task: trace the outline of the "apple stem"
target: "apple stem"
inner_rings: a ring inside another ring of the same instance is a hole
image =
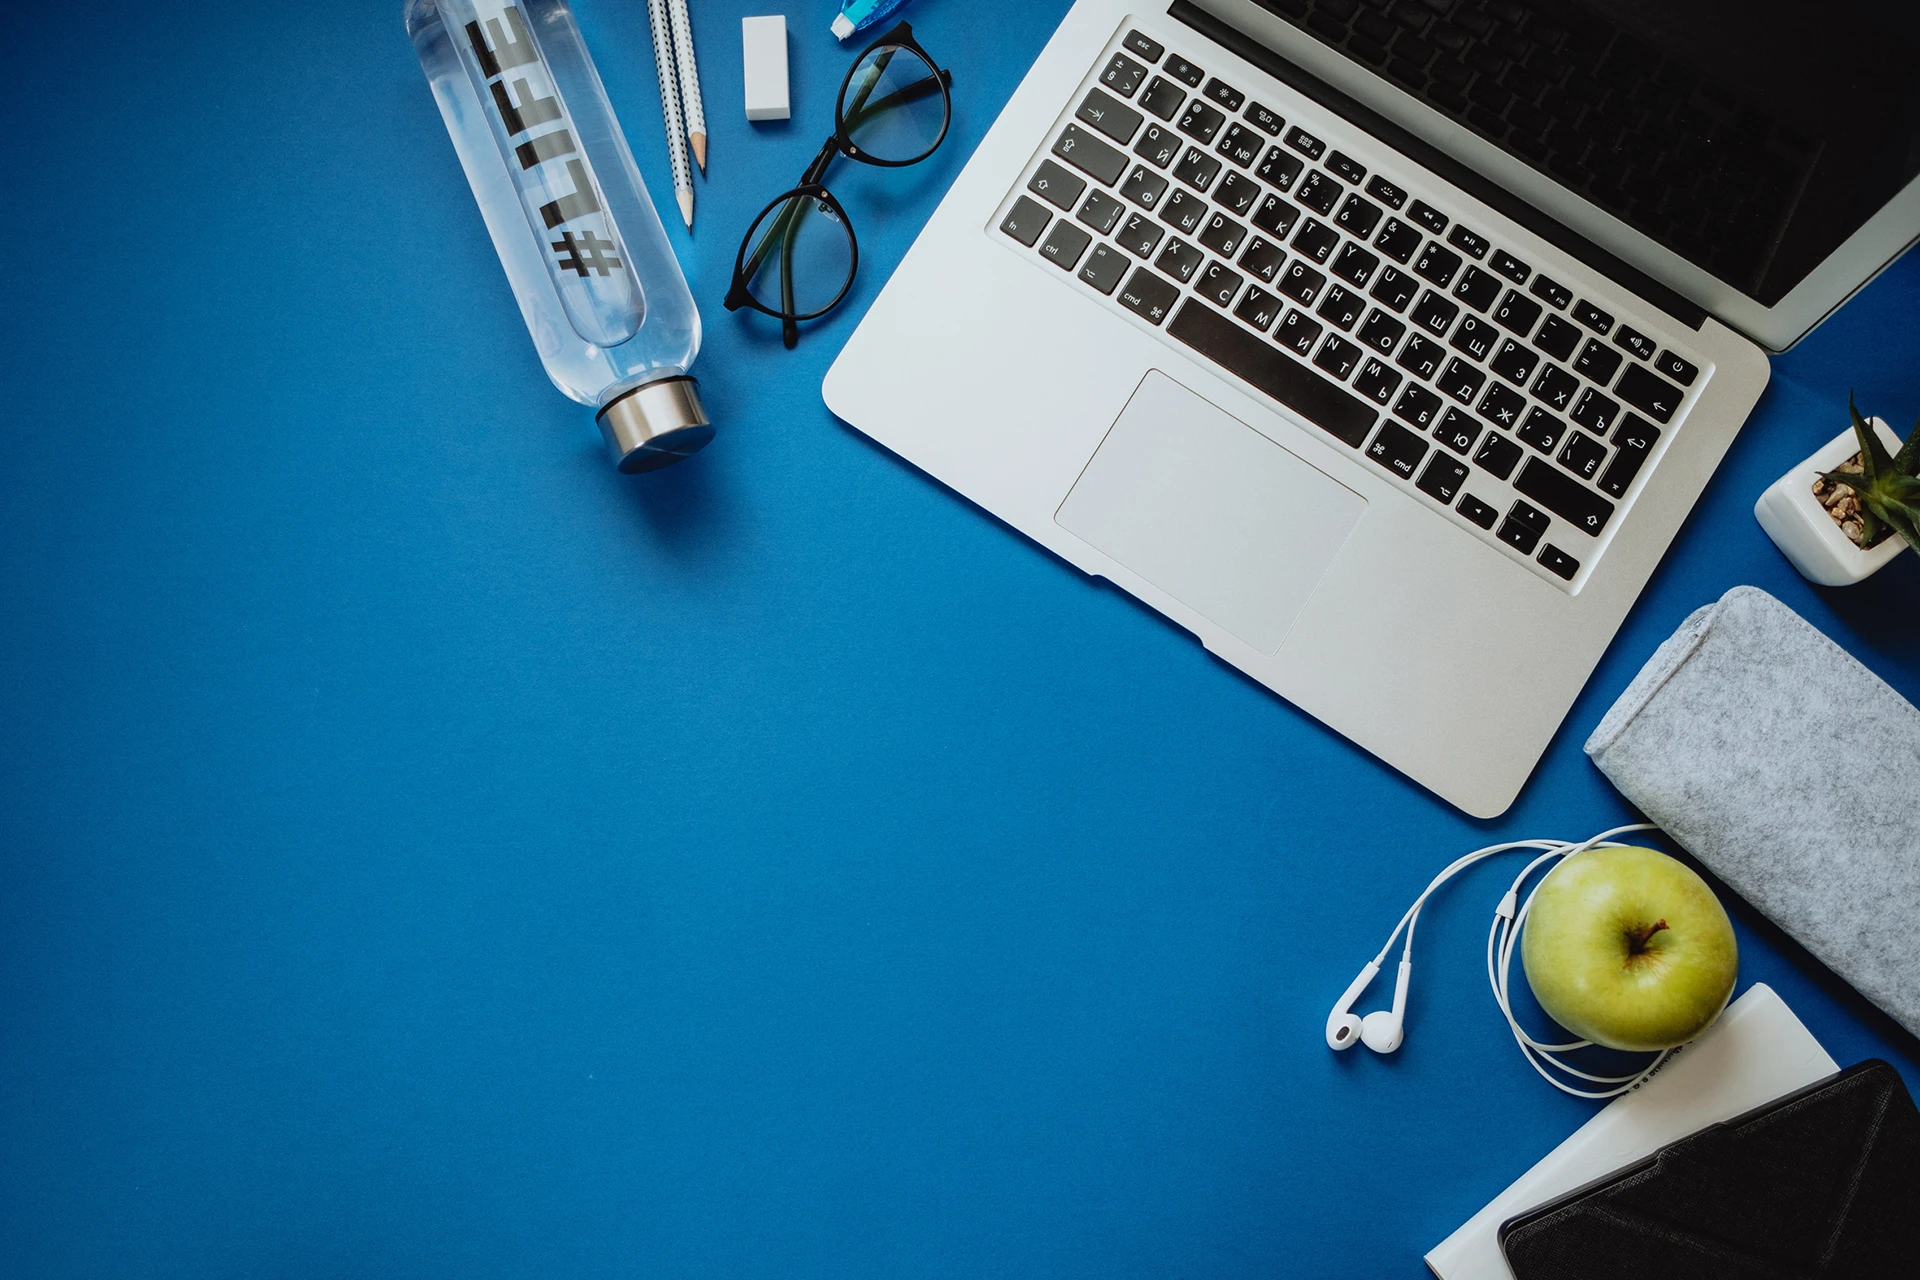
[[[1659,932],[1671,928],[1663,917],[1651,926],[1644,929],[1631,930],[1627,933],[1630,954],[1637,955],[1645,952],[1652,937]]]

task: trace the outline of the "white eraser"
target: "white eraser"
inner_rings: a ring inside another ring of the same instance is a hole
[[[742,25],[746,119],[752,121],[789,119],[791,114],[790,105],[786,22],[784,15],[743,17]]]

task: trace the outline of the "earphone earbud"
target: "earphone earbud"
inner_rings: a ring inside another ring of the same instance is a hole
[[[1366,1015],[1362,1022],[1361,1038],[1370,1049],[1383,1054],[1392,1053],[1401,1046],[1404,1036],[1404,1019],[1412,965],[1409,960],[1403,959],[1400,965],[1392,1007],[1388,1010],[1380,1010]]]
[[[1335,1050],[1346,1050],[1363,1037],[1364,1020],[1350,1011],[1353,1004],[1378,973],[1380,964],[1373,960],[1362,970],[1329,1015],[1326,1026],[1326,1040],[1329,1047]]]

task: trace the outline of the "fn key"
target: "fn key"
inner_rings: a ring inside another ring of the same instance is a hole
[[[1020,243],[1030,248],[1038,242],[1040,236],[1051,220],[1051,214],[1037,202],[1026,196],[1021,196],[1000,225],[1000,229]]]

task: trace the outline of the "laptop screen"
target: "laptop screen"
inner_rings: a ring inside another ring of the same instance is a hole
[[[1920,3],[1915,0],[1255,0],[1259,5],[1384,75],[1474,132],[1571,188],[1710,274],[1767,306],[1773,306],[1920,172]]]

